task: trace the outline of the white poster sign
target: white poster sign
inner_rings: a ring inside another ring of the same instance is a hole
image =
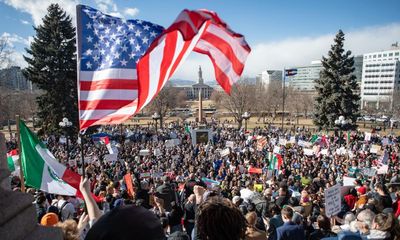
[[[118,158],[118,154],[108,154],[104,155],[104,160],[108,161],[109,162],[116,162]]]
[[[227,156],[231,153],[230,152],[229,148],[227,148],[225,149],[220,152],[222,158],[223,157]]]
[[[150,154],[150,150],[146,149],[142,150],[140,150],[139,153],[140,156],[148,156]]]
[[[353,178],[344,176],[343,179],[343,186],[354,186],[354,182],[356,179],[357,178]]]
[[[366,141],[370,141],[371,139],[372,133],[368,132],[365,132],[365,136],[364,140]]]
[[[325,190],[324,194],[325,198],[325,212],[326,216],[330,217],[335,215],[339,213],[341,210],[341,186],[337,184],[337,185],[334,186]]]
[[[310,156],[314,155],[314,150],[312,149],[304,148],[303,150],[305,155],[308,156]]]
[[[226,147],[229,147],[234,148],[234,142],[232,141],[226,141]]]

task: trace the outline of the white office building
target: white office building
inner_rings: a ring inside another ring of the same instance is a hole
[[[289,86],[296,90],[301,91],[315,91],[314,85],[315,87],[315,85],[314,81],[320,78],[320,71],[322,70],[322,66],[321,61],[312,61],[310,66],[305,66],[291,67],[291,69],[297,69],[297,74],[293,76],[287,76],[285,80],[289,82]]]
[[[265,70],[267,71],[262,71],[261,73],[257,75],[257,81],[262,84],[265,88],[268,88],[268,85],[272,83],[273,82],[282,82],[282,77],[283,71],[279,70]]]
[[[391,109],[393,105],[393,95],[399,90],[400,84],[400,49],[397,44],[394,44],[391,50],[369,53],[363,55],[363,64],[361,90],[361,108],[364,109],[368,107],[374,107],[377,109]]]

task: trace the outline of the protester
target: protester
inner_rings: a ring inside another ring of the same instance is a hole
[[[118,155],[117,161],[110,160],[108,149],[95,138],[86,138],[83,145],[85,156],[85,175],[80,184],[81,197],[65,196],[41,192],[34,189],[28,191],[36,198],[37,220],[42,224],[48,226],[57,224],[67,229],[78,229],[78,237],[89,239],[122,239],[133,236],[138,239],[226,239],[320,239],[325,237],[336,238],[347,236],[370,238],[382,236],[392,240],[400,238],[396,231],[399,227],[400,200],[399,185],[399,140],[393,136],[380,136],[374,132],[370,140],[366,140],[363,132],[349,131],[351,136],[345,149],[346,153],[341,152],[340,136],[329,136],[302,128],[283,131],[272,126],[259,127],[247,132],[231,128],[227,122],[215,122],[207,126],[213,134],[209,142],[194,144],[186,129],[197,127],[196,123],[187,124],[173,123],[156,132],[152,125],[144,126],[102,126],[98,132],[107,134]],[[57,136],[49,133],[43,139],[54,156],[69,169],[78,173],[82,173],[80,144],[71,141],[69,145],[69,159],[66,153],[66,145],[59,142]],[[325,214],[325,190],[338,184],[341,188],[342,208],[340,213],[329,218]],[[78,220],[86,211],[88,226],[70,227],[68,219]],[[380,152],[370,152],[377,145],[388,152],[390,158],[384,163]],[[20,189],[20,179],[13,176],[10,180],[12,189]],[[282,162],[279,166],[274,164],[274,158],[282,157]],[[131,177],[132,186],[129,186],[123,176]],[[388,172],[380,167],[387,163]],[[261,147],[259,139],[267,139]],[[16,146],[11,141],[7,146]],[[344,177],[350,178],[345,184]],[[75,230],[70,235],[77,236]],[[313,144],[310,139],[317,139]]]

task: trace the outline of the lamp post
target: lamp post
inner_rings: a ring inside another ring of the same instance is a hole
[[[156,111],[152,116],[152,118],[155,122],[155,127],[157,133],[157,122],[159,118],[160,120],[160,116]]]
[[[246,112],[242,115],[242,117],[245,121],[245,131],[247,131],[247,122],[250,117],[251,117],[250,113]]]
[[[342,116],[338,116],[340,117],[334,121],[335,125],[339,128],[340,131],[339,142],[341,148],[342,144],[343,131],[347,126],[349,123],[349,121],[344,118],[346,117]]]
[[[69,150],[69,143],[67,129],[72,126],[72,122],[69,121],[68,118],[64,117],[60,123],[59,121],[59,125],[64,131],[64,132],[66,139],[67,156],[68,161],[69,159],[69,155],[70,157]]]

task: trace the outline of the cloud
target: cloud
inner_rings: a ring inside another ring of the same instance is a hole
[[[138,15],[139,11],[139,9],[137,8],[125,8],[123,12],[125,13],[123,14],[130,17],[134,17]]]
[[[15,46],[15,42],[16,43],[22,44],[28,46],[30,43],[30,38],[26,39],[16,34],[11,34],[7,32],[3,32],[3,33],[0,37],[0,39],[5,39],[7,42],[8,47],[12,48]]]
[[[278,41],[264,42],[252,45],[252,51],[249,55],[243,75],[246,76],[254,77],[262,71],[268,69],[282,69],[286,67],[309,65],[311,61],[321,59],[322,55],[327,55],[336,33],[331,34],[309,37],[289,38]],[[380,26],[374,26],[345,32],[345,49],[352,51],[353,55],[360,55],[365,53],[389,49],[391,44],[400,40],[400,23],[396,23]],[[197,79],[197,73],[198,65],[202,65],[204,77],[205,81],[215,79],[213,68],[207,56],[203,56],[199,54],[191,54],[188,59],[174,75],[173,78],[186,79]]]
[[[22,24],[27,25],[28,25],[32,24],[28,21],[22,19],[20,20]]]
[[[52,0],[51,2],[47,0],[4,0],[4,3],[20,11],[30,14],[32,18],[34,25],[36,26],[42,23],[42,19],[47,12],[47,7],[52,3],[58,3],[67,13],[73,17],[75,16],[75,7],[78,2],[77,0]]]

